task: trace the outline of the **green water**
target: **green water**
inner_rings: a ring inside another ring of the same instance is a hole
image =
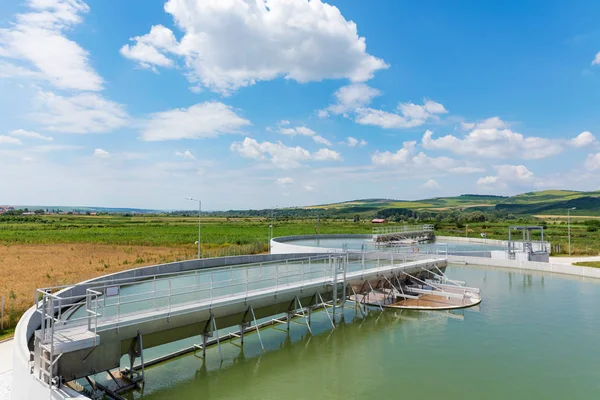
[[[129,394],[142,399],[242,399],[246,400],[293,399],[425,398],[440,399],[600,399],[600,281],[555,275],[520,272],[484,267],[450,266],[446,275],[482,289],[483,301],[479,307],[451,313],[439,312],[373,311],[364,319],[349,306],[345,311],[345,319],[333,332],[324,313],[316,314],[313,324],[314,336],[309,335],[305,326],[292,324],[290,334],[272,329],[260,330],[267,351],[261,354],[257,334],[247,335],[244,351],[228,343],[222,346],[224,360],[221,364],[216,345],[208,351],[206,362],[194,355],[189,355],[146,370],[146,383],[143,394]]]

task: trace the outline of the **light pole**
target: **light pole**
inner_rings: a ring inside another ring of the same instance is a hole
[[[198,247],[198,254],[197,258],[200,259],[201,257],[201,200],[195,199],[191,197],[187,197],[186,199],[192,201],[198,202],[198,239],[197,243]]]
[[[468,224],[466,224],[465,231],[465,238],[468,238]]]
[[[576,207],[573,207],[567,210],[568,216],[568,240],[569,256],[571,256],[571,244],[570,225],[570,211],[572,210],[576,210]]]

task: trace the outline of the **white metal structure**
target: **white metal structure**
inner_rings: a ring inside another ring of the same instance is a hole
[[[334,315],[339,299],[342,308],[350,286],[356,288],[367,282],[402,273],[416,274],[446,266],[446,259],[372,252],[356,254],[328,254],[304,258],[206,269],[185,273],[163,274],[134,279],[115,279],[97,284],[86,284],[84,295],[65,296],[61,293],[62,287],[46,288],[36,290],[35,312],[41,316],[41,328],[36,332],[32,368],[33,373],[37,380],[51,389],[60,388],[63,382],[119,367],[119,361],[125,350],[129,353],[132,371],[134,359],[143,357],[142,336],[145,347],[152,347],[202,333],[203,341],[201,348],[205,351],[208,339],[215,336],[220,347],[218,329],[238,325],[242,336],[246,329],[258,330],[257,319],[284,313],[287,319],[276,321],[288,324],[293,317],[303,317],[310,331],[310,314],[314,309],[330,306]]]

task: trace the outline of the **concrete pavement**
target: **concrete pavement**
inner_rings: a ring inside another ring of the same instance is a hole
[[[600,261],[600,256],[580,256],[578,257],[550,257],[550,263],[563,264],[571,264],[575,262],[596,262]]]
[[[10,340],[0,344],[0,400],[9,400],[11,391],[10,389],[12,381],[12,372],[13,348],[14,340]]]

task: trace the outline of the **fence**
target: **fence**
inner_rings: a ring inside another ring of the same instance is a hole
[[[420,225],[408,226],[410,225],[396,226],[375,227],[372,229],[372,233],[377,235],[382,234],[387,234],[409,232],[434,232],[434,225],[427,224],[425,225]]]

